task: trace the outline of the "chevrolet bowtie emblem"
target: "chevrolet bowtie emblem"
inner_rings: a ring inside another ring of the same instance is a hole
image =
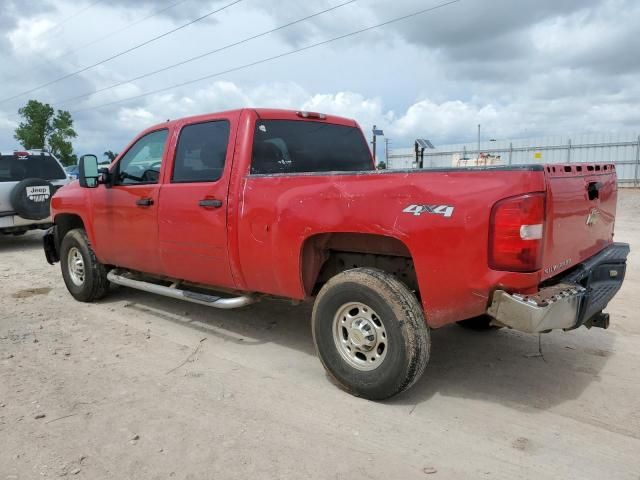
[[[600,213],[596,208],[593,208],[589,213],[587,217],[586,222],[587,226],[593,226],[597,221],[599,217]]]

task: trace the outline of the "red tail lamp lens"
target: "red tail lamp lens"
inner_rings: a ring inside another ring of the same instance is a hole
[[[489,250],[489,266],[495,270],[522,272],[533,272],[539,270],[542,264],[543,239],[545,219],[545,193],[533,193],[502,200],[496,203],[491,211]]]

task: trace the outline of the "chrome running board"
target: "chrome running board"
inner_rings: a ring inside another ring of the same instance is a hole
[[[220,309],[232,309],[239,308],[250,305],[256,302],[256,298],[251,295],[244,295],[236,297],[227,298],[179,289],[174,287],[167,287],[149,282],[132,279],[119,274],[114,269],[108,273],[107,278],[112,283],[164,296]]]

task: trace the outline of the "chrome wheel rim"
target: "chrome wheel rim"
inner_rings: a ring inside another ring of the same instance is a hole
[[[380,316],[369,306],[360,302],[350,302],[340,307],[334,317],[333,326],[333,336],[336,347],[342,358],[351,366],[362,371],[370,371],[379,367],[383,362],[388,350],[388,342],[386,330]]]
[[[69,251],[67,256],[67,260],[68,268],[69,275],[73,283],[77,286],[82,286],[84,282],[85,278],[85,269],[84,260],[81,253],[78,248],[72,247]]]

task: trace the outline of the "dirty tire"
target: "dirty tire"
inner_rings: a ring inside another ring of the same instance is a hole
[[[107,278],[107,269],[97,259],[84,229],[73,229],[66,233],[61,243],[60,252],[60,261],[63,278],[68,290],[76,300],[84,302],[91,302],[99,299],[105,296],[108,291],[109,285]],[[79,253],[82,259],[84,266],[84,273],[83,280],[80,285],[73,281],[68,259],[69,252],[73,249]]]
[[[498,330],[502,327],[491,325],[492,318],[487,315],[480,315],[482,316],[475,317],[457,322],[458,325],[466,329],[477,331],[493,331]]]
[[[312,317],[312,330],[315,347],[323,366],[339,385],[348,392],[372,400],[383,400],[408,389],[420,378],[429,360],[430,346],[430,333],[421,306],[413,293],[399,280],[383,271],[370,268],[357,268],[337,274],[323,286],[315,301]],[[344,306],[353,302],[364,304],[377,313],[386,333],[386,356],[373,370],[365,371],[356,368],[344,359],[334,339],[334,319]]]

